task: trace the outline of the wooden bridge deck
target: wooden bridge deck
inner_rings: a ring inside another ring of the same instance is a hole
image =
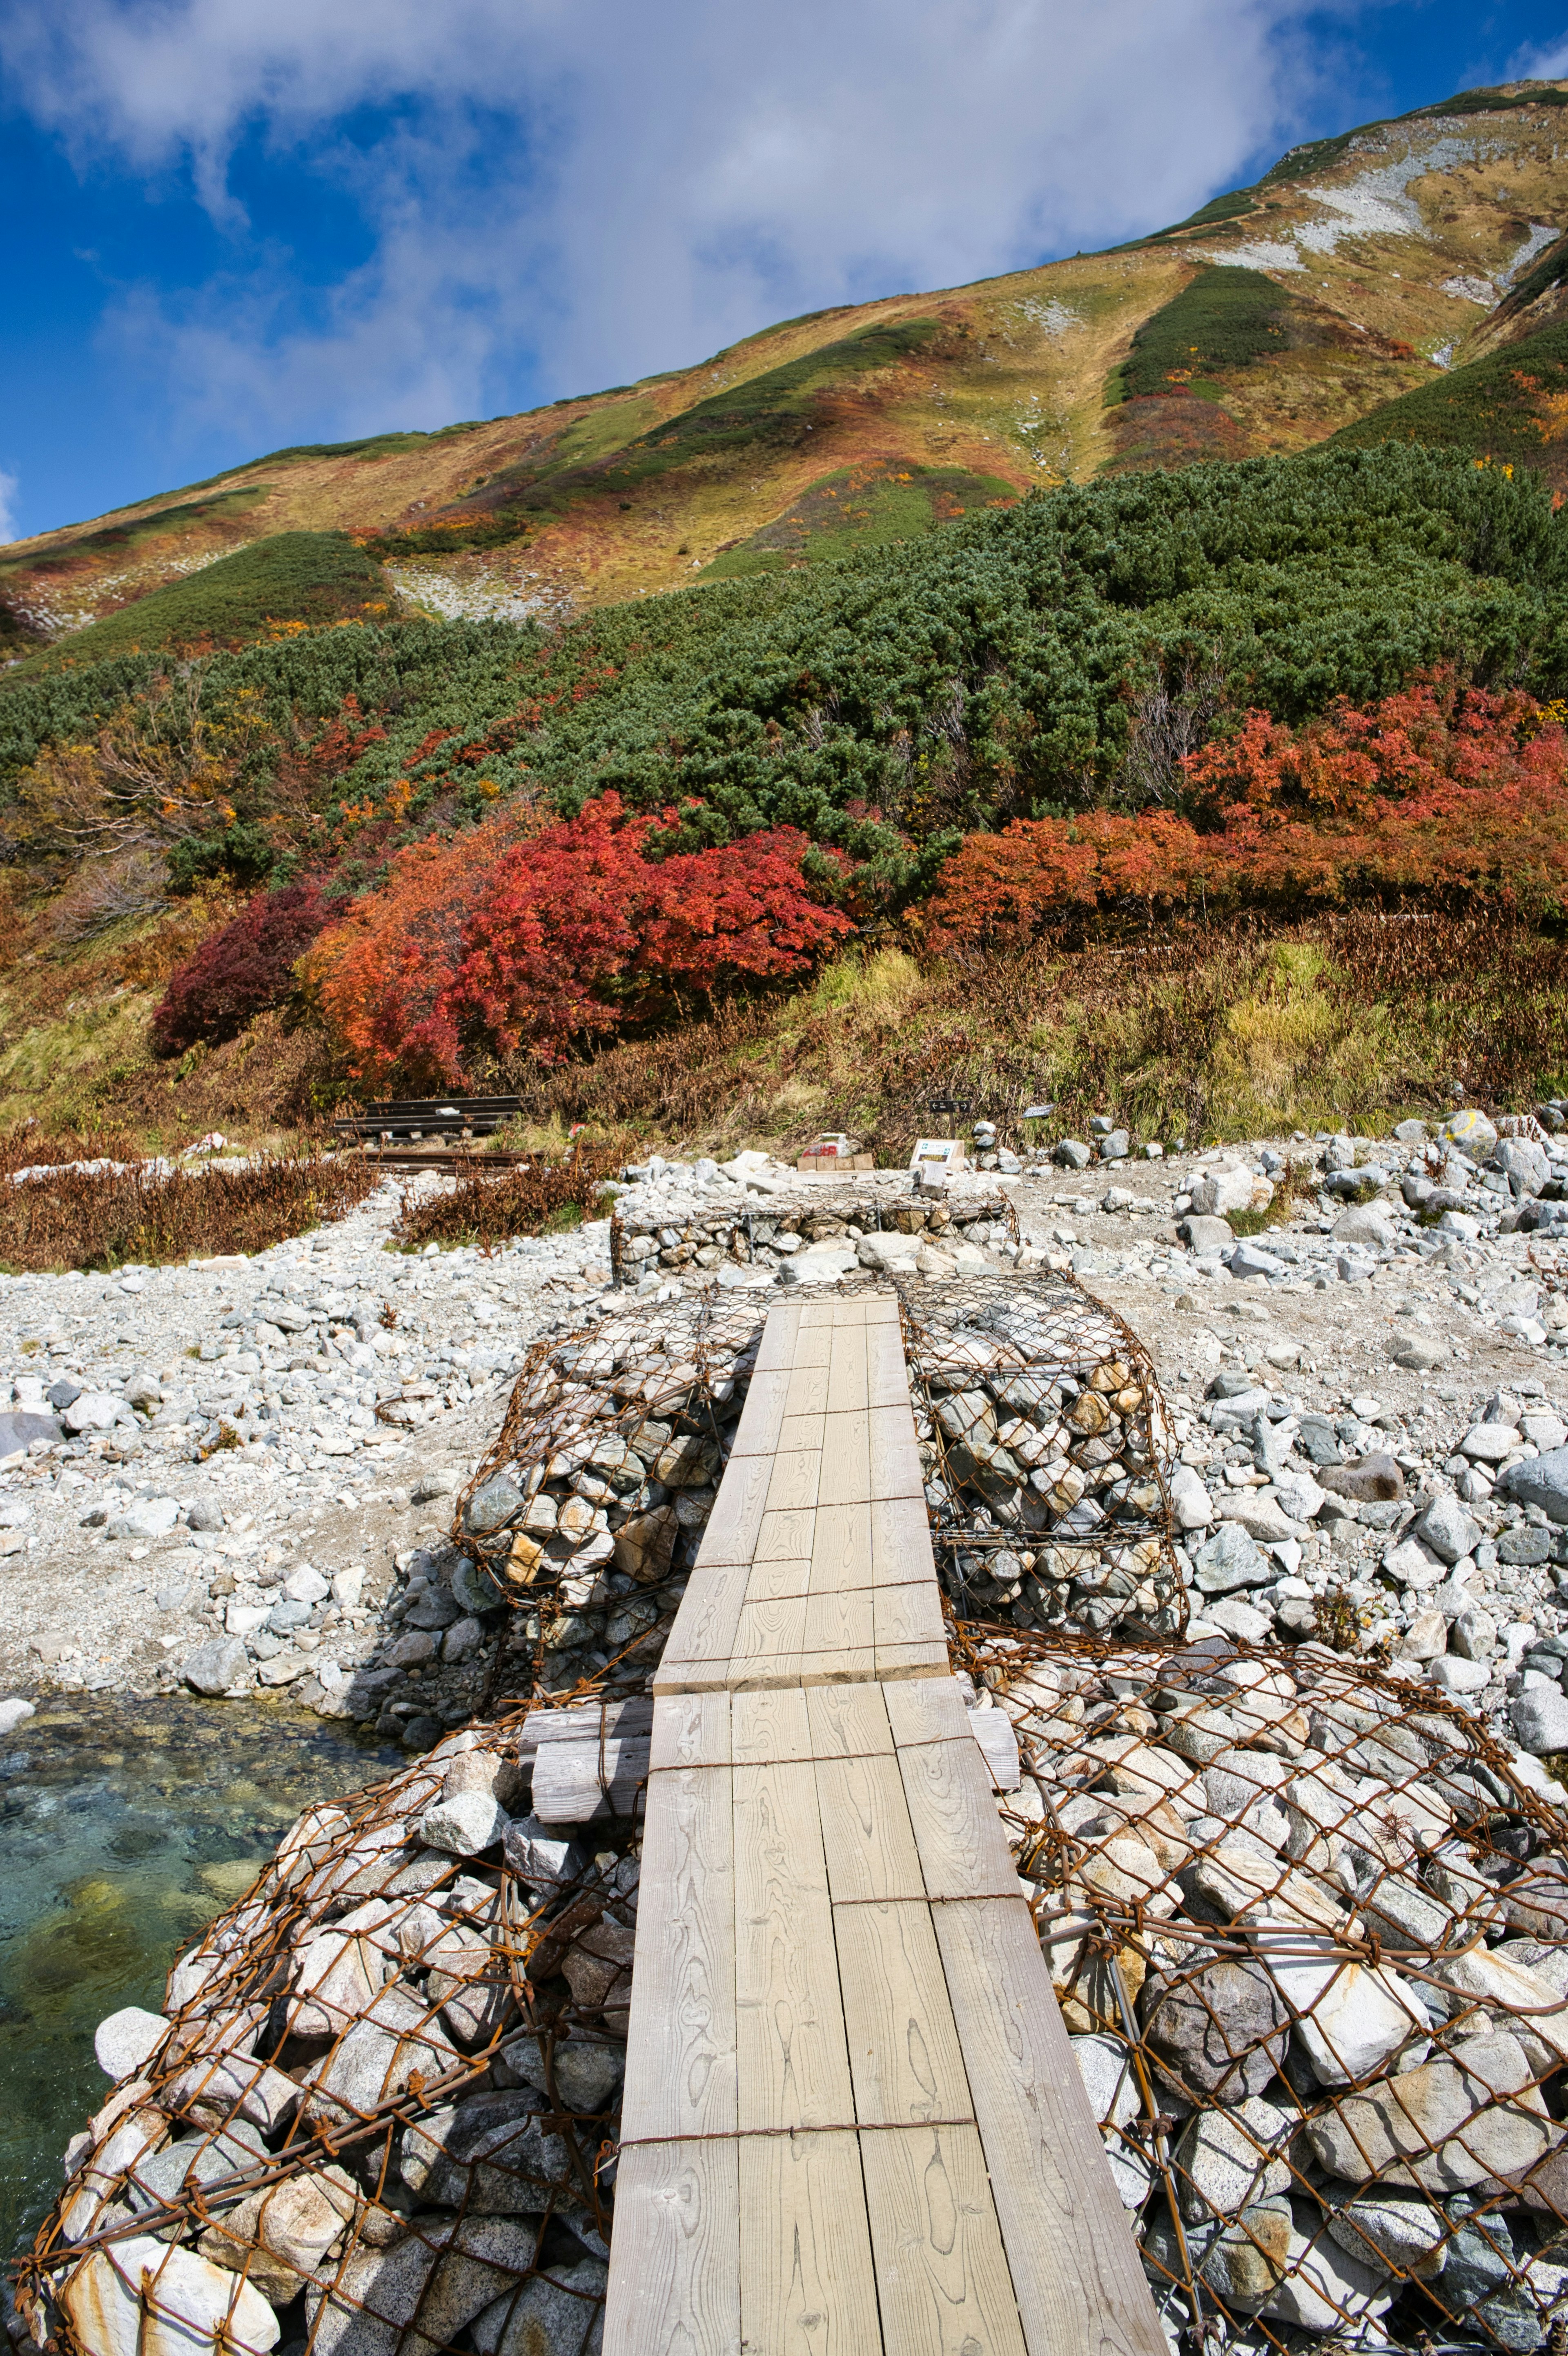
[[[1165,2346],[996,1814],[990,1776],[948,1665],[895,1302],[881,1297],[790,1306],[770,1315],[736,1448],[656,1687],[605,2356],[1165,2356]]]

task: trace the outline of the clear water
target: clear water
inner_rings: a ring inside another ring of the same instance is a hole
[[[75,1697],[43,1702],[37,1716],[0,1743],[0,2259],[28,2239],[59,2188],[62,2147],[105,2096],[109,2085],[92,2056],[92,2032],[105,2014],[132,2003],[157,2011],[173,1956],[246,1888],[292,1819],[311,1799],[341,1794],[379,1778],[402,1754],[304,1714],[259,1705]]]

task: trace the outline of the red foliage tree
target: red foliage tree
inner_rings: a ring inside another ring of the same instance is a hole
[[[706,992],[743,975],[762,979],[804,971],[817,953],[854,929],[849,917],[817,898],[802,867],[809,841],[795,830],[778,830],[714,850],[648,858],[676,819],[627,815],[615,794],[604,794],[575,817],[521,840],[507,819],[400,855],[382,892],[369,896],[316,945],[306,969],[360,1077],[460,1084],[465,1056],[477,1045],[502,1055],[526,1050],[548,1061],[570,1042],[652,1010],[675,982]]]
[[[1516,692],[1498,696],[1441,680],[1415,682],[1366,712],[1344,705],[1296,730],[1254,710],[1235,734],[1187,758],[1193,819],[1151,810],[1133,819],[1096,813],[1073,820],[1016,821],[999,835],[971,835],[943,868],[926,916],[935,946],[1029,934],[1079,912],[1140,900],[1149,910],[1185,901],[1197,891],[1219,905],[1450,898],[1477,894],[1538,916],[1568,905],[1568,742],[1559,712]]]
[[[255,1015],[282,1001],[293,987],[295,964],[319,934],[333,912],[315,883],[299,883],[271,893],[259,893],[234,919],[209,937],[173,978],[151,1021],[151,1040],[156,1053],[166,1055],[181,1052],[199,1040],[217,1044],[238,1034]]]

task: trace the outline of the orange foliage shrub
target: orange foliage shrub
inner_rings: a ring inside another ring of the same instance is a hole
[[[1568,902],[1568,738],[1559,712],[1519,692],[1495,695],[1440,680],[1415,683],[1366,712],[1341,705],[1297,731],[1253,710],[1237,733],[1186,758],[1190,818],[1162,812],[1016,821],[999,835],[971,835],[943,867],[927,915],[936,946],[1007,933],[1026,935],[1079,912],[1141,901],[1151,910],[1197,896],[1223,905],[1443,900],[1478,894],[1523,915],[1556,913]]]
[[[802,972],[821,949],[854,929],[849,917],[817,899],[802,867],[809,840],[794,829],[773,830],[714,850],[649,858],[676,819],[626,815],[615,794],[605,794],[570,819],[520,839],[514,821],[498,819],[464,834],[415,846],[397,857],[386,884],[319,938],[302,968],[360,1079],[456,1086],[464,1079],[464,1058],[477,1047],[505,1055],[524,1048],[548,1062],[574,1037],[610,1029],[632,1012],[647,1012],[676,982],[703,992],[740,975],[764,979]]]

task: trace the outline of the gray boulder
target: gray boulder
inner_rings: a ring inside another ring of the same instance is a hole
[[[1391,1249],[1395,1239],[1388,1211],[1383,1205],[1376,1203],[1351,1207],[1334,1222],[1332,1236],[1340,1245],[1357,1244],[1382,1250]]]
[[[1510,1718],[1516,1738],[1523,1750],[1539,1758],[1568,1750],[1568,1699],[1560,1687],[1541,1685],[1520,1694],[1510,1703]]]
[[[1414,1536],[1445,1564],[1451,1566],[1470,1557],[1480,1537],[1480,1530],[1451,1493],[1439,1493],[1413,1525]]]
[[[555,2265],[550,2271],[537,2274],[477,2317],[470,2332],[479,2356],[536,2356],[541,2350],[552,2356],[583,2356],[601,2322],[601,2301],[607,2280],[607,2266],[598,2259],[586,2257],[571,2265]]]
[[[1209,2098],[1232,2105],[1262,2093],[1280,2070],[1289,2041],[1289,2008],[1266,1968],[1253,1962],[1215,1961],[1183,1973],[1173,1984],[1155,1974],[1143,1996],[1148,2045],[1163,2077],[1189,2101]]]
[[[1085,1168],[1092,1158],[1090,1149],[1083,1142],[1075,1139],[1063,1139],[1054,1149],[1052,1159],[1060,1166],[1079,1170]]]
[[[1568,1525],[1568,1447],[1561,1447],[1519,1463],[1503,1473],[1498,1484],[1498,1493],[1520,1504],[1538,1505],[1554,1524]]]
[[[1194,1555],[1194,1568],[1198,1586],[1204,1594],[1224,1595],[1239,1588],[1268,1584],[1278,1575],[1275,1568],[1237,1521],[1225,1521]]]
[[[1228,1220],[1221,1216],[1193,1214],[1180,1220],[1177,1230],[1180,1239],[1197,1255],[1213,1255],[1230,1251],[1237,1240]]]
[[[1537,1196],[1552,1173],[1552,1166],[1542,1146],[1530,1139],[1509,1139],[1499,1141],[1491,1157],[1491,1166],[1509,1178],[1511,1193],[1520,1197]]]
[[[194,1689],[208,1696],[222,1696],[238,1684],[249,1682],[249,1665],[245,1644],[238,1636],[209,1639],[187,1655],[182,1665],[182,1676]]]

